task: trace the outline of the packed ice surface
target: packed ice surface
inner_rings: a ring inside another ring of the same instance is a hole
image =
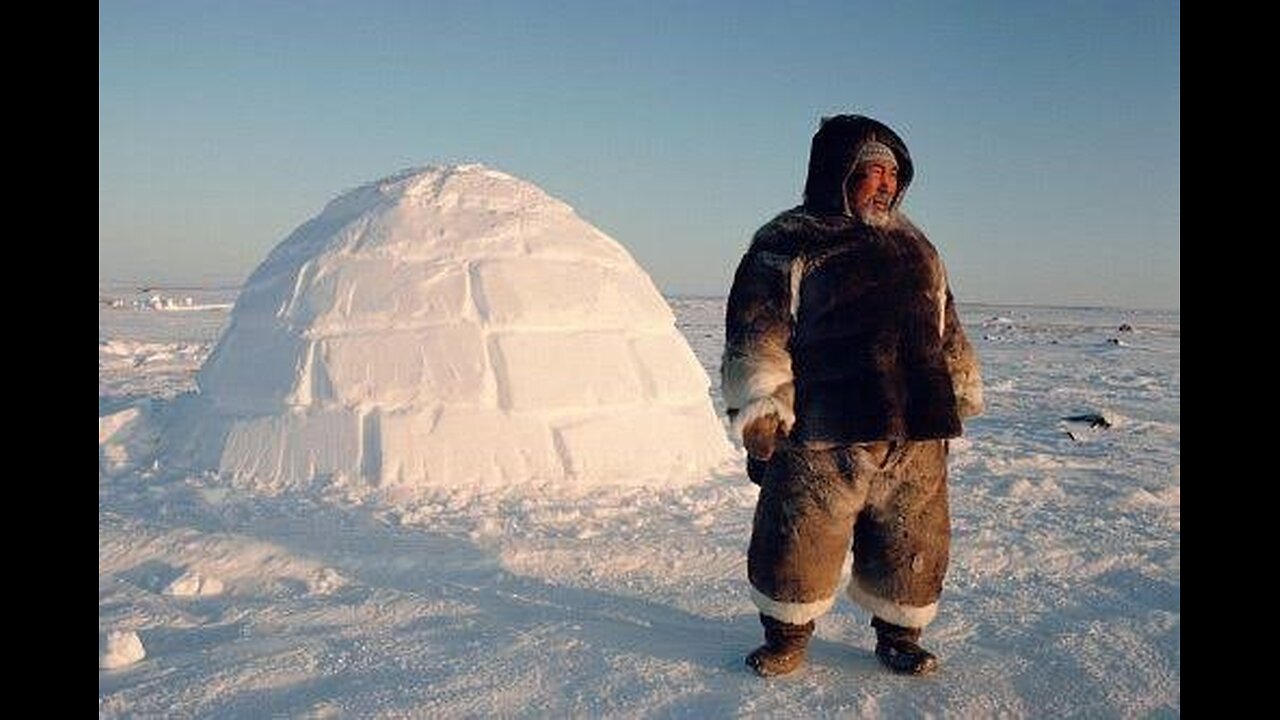
[[[680,484],[696,481],[735,457],[712,405],[709,381],[652,281],[621,245],[532,184],[478,164],[407,171],[345,193],[284,240],[252,274],[235,304],[229,327],[198,374],[199,393],[174,406],[162,444],[168,465],[217,470],[277,488],[347,479],[382,487],[506,486],[523,483],[570,486]]]

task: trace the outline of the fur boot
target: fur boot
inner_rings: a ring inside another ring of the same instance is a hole
[[[874,616],[871,623],[876,630],[877,638],[875,653],[882,663],[896,673],[915,675],[924,675],[936,671],[938,664],[937,657],[917,644],[921,634],[921,629],[900,626]]]
[[[790,673],[798,668],[806,658],[808,641],[814,630],[816,624],[812,620],[802,625],[789,624],[761,613],[760,618],[765,630],[765,644],[759,647],[747,656],[746,664],[760,676],[767,677]]]

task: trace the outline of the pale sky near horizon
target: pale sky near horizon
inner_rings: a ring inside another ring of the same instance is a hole
[[[1175,2],[669,2],[382,2],[173,1],[99,3],[99,279],[153,283],[241,281],[286,235],[347,189],[412,166],[478,161],[537,184],[627,247],[665,293],[723,295],[752,232],[772,215],[799,202],[810,140],[821,116],[851,111],[871,115],[895,128],[911,148],[917,171],[903,208],[940,248],[959,301],[1178,308],[1180,293],[1180,5]]]

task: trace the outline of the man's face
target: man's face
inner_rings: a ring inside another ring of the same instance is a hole
[[[852,212],[865,223],[878,227],[883,225],[889,220],[891,203],[897,190],[897,168],[892,165],[876,161],[872,161],[858,165],[851,178],[852,187],[849,193],[849,205]]]

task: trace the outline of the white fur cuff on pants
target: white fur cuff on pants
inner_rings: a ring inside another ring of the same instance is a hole
[[[834,603],[835,596],[807,603],[793,603],[773,600],[752,586],[751,591],[751,598],[761,613],[790,624],[804,624],[828,612]]]
[[[754,400],[738,413],[731,425],[731,432],[733,437],[742,443],[744,428],[754,420],[772,414],[777,415],[781,421],[784,434],[789,431],[795,420],[794,410],[771,396],[765,396]]]
[[[894,624],[910,628],[923,628],[933,620],[938,610],[938,602],[923,606],[908,606],[873,594],[860,586],[855,575],[850,581],[847,591],[849,598],[872,614]]]

